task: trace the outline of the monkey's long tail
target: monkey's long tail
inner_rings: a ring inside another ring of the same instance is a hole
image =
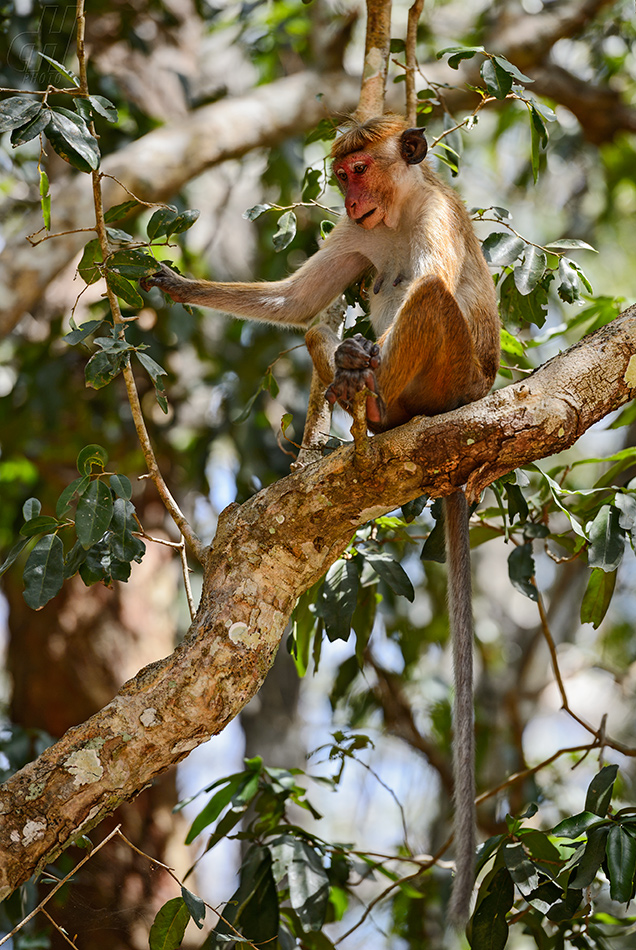
[[[460,491],[445,498],[445,520],[446,554],[448,573],[448,600],[453,653],[455,694],[453,716],[454,731],[453,754],[454,788],[454,831],[456,866],[449,908],[450,921],[456,927],[462,927],[468,919],[474,879],[476,837],[475,832],[475,794],[474,761],[475,752],[473,686],[473,634],[472,596],[468,506],[464,493]]]

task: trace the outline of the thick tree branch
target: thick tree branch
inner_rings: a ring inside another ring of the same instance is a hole
[[[423,493],[443,496],[465,482],[474,497],[493,479],[511,469],[568,448],[585,430],[636,394],[636,306],[617,319],[545,365],[525,381],[502,389],[474,404],[437,417],[420,419],[369,440],[370,466],[356,466],[354,448],[346,445],[321,461],[270,486],[242,504],[226,508],[205,565],[202,601],[187,638],[170,656],[147,667],[123,687],[109,705],[81,725],[68,731],[62,739],[0,787],[0,900],[65,847],[211,735],[220,732],[258,690],[271,663],[298,596],[319,579],[332,562],[344,551],[357,527]]]

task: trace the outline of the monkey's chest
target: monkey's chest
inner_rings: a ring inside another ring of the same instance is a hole
[[[377,337],[385,332],[393,322],[397,313],[408,293],[412,281],[412,277],[396,270],[383,270],[377,272],[373,279],[369,294],[370,318]]]

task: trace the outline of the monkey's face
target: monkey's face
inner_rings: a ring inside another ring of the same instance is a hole
[[[370,152],[358,151],[346,156],[335,163],[333,169],[345,199],[345,207],[349,218],[362,228],[370,230],[385,220],[391,201],[392,190],[386,169],[380,168],[377,160]]]

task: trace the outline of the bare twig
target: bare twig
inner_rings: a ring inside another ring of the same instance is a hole
[[[115,829],[86,855],[65,877],[61,879],[47,896],[21,921],[14,927],[12,931],[0,939],[0,947],[4,944],[17,933],[35,916],[39,913],[42,909],[62,887],[67,881],[71,879],[84,864],[88,861],[114,837],[120,833],[120,825],[117,825]]]
[[[200,540],[181,511],[163,478],[155,456],[144,419],[131,365],[129,358],[122,369],[134,424],[150,476],[154,483],[164,505],[198,560],[202,563],[205,557],[205,547]],[[96,170],[91,173],[93,199],[97,233],[104,263],[108,258],[110,251],[104,215],[101,181],[102,174]],[[84,0],[77,0],[77,54],[79,62],[80,89],[88,96],[87,60],[84,42],[85,21]],[[106,291],[115,325],[119,325],[122,337],[125,321],[122,316],[117,296],[106,281]],[[91,131],[95,132],[92,123]]]
[[[60,934],[63,939],[71,946],[77,950],[76,944],[70,938],[64,930],[51,916],[46,909],[42,908],[41,912],[49,921],[53,926]]]

